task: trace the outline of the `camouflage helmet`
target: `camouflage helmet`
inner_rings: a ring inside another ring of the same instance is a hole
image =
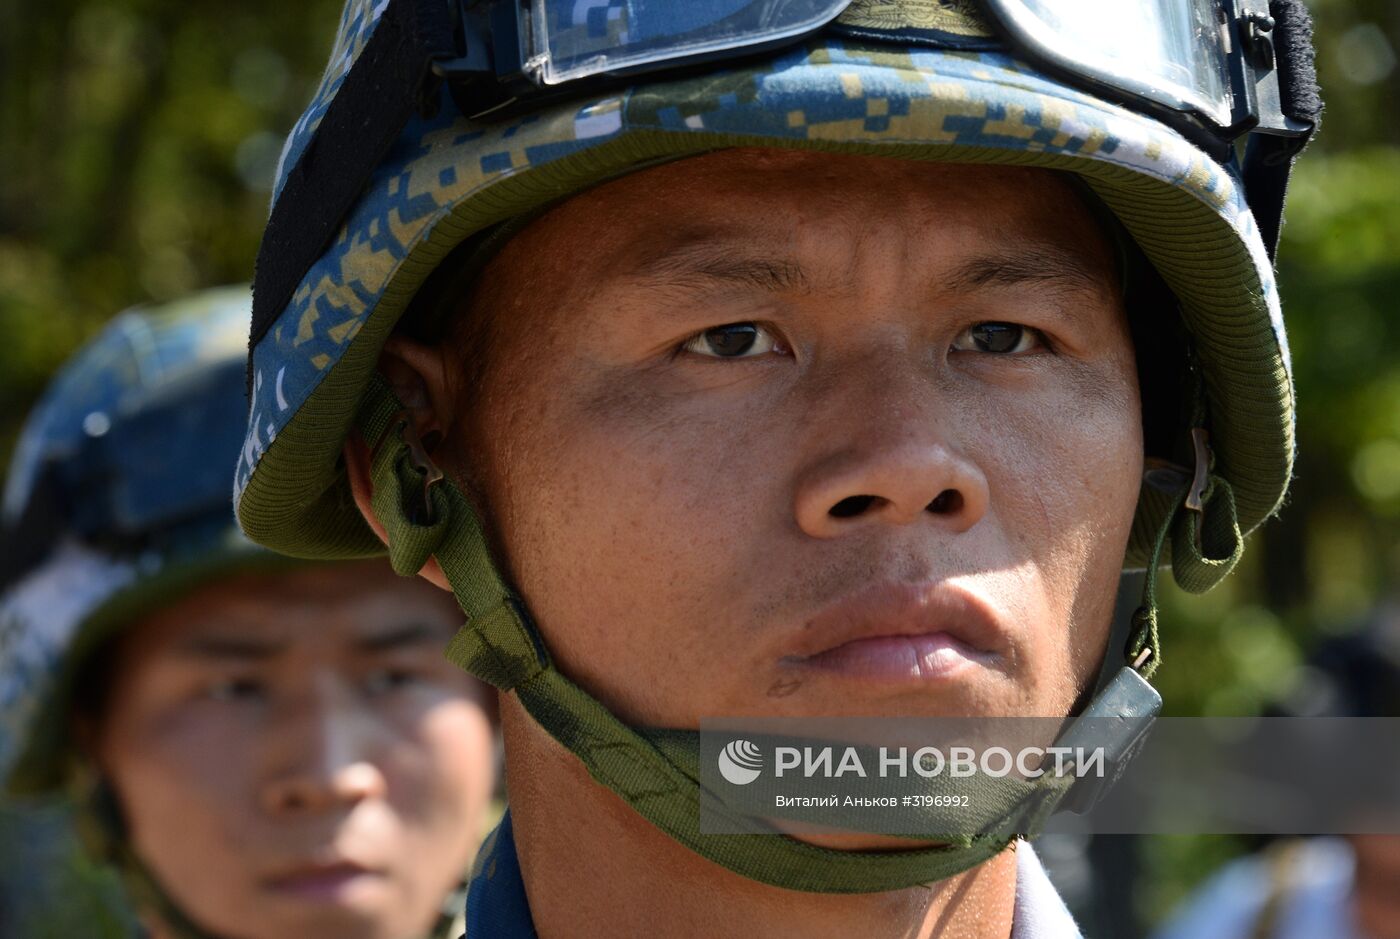
[[[343,218],[278,219],[292,189],[306,189],[300,208],[323,196],[322,178],[341,173],[317,132],[369,103],[348,101],[360,55],[403,25],[388,18],[408,3],[348,0],[327,70],[312,102],[288,137],[277,179],[273,218],[260,255],[249,369],[251,411],[234,487],[239,520],[253,539],[290,554],[329,557],[375,553],[381,548],[350,500],[339,451],[372,375],[379,349],[427,277],[450,250],[495,225],[524,216],[592,184],[662,160],[734,146],[791,147],[932,161],[995,163],[1049,168],[1075,174],[1115,215],[1175,295],[1199,371],[1199,416],[1183,419],[1169,457],[1179,469],[1149,476],[1125,563],[1144,566],[1156,531],[1185,474],[1209,506],[1179,520],[1167,555],[1187,589],[1205,589],[1238,558],[1241,538],[1280,506],[1292,470],[1294,408],[1289,355],[1269,253],[1232,152],[1206,149],[1156,119],[1057,80],[1009,53],[973,3],[855,2],[825,31],[767,58],[680,77],[642,77],[617,93],[582,95],[506,120],[468,119],[441,87],[431,92],[435,116],[415,116],[390,140]],[[607,30],[630,3],[583,4],[606,9]],[[1193,421],[1209,432],[1209,454],[1187,433]],[[1215,484],[1193,465],[1207,455]],[[303,275],[287,257],[313,258]],[[279,274],[289,290],[263,289]]]
[[[28,418],[11,461],[3,501],[4,546],[0,572],[0,784],[13,791],[33,792],[60,788],[70,767],[69,711],[82,664],[104,640],[140,611],[205,578],[240,565],[266,563],[274,556],[247,541],[234,525],[227,490],[227,463],[237,451],[245,412],[239,383],[249,306],[246,286],[211,290],[162,307],[133,309],[118,316],[60,370]]]

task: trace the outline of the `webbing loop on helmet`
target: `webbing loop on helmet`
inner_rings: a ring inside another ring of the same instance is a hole
[[[1208,430],[1208,397],[1201,368],[1192,350],[1189,374],[1190,439],[1194,465],[1193,477],[1180,507],[1184,511],[1174,511],[1175,521],[1171,528],[1171,561],[1174,579],[1181,588],[1191,593],[1205,593],[1233,570],[1243,553],[1243,535],[1239,526],[1233,490],[1223,474],[1219,473]]]
[[[1191,432],[1196,451],[1196,474],[1173,498],[1157,529],[1149,550],[1141,603],[1133,614],[1129,638],[1123,652],[1126,661],[1146,677],[1150,677],[1160,664],[1161,656],[1158,622],[1157,580],[1167,542],[1171,545],[1170,559],[1174,579],[1182,589],[1192,593],[1206,592],[1231,572],[1243,554],[1243,536],[1239,527],[1233,492],[1228,482],[1214,471],[1214,457],[1209,451],[1205,430],[1197,425]]]
[[[388,410],[394,398],[381,386],[370,395],[382,404],[362,412],[361,432],[372,447],[370,474],[373,483],[371,501],[377,516],[394,529],[387,540],[392,568],[402,576],[416,575],[440,547],[452,520],[451,508],[439,485],[441,472],[424,466],[426,457],[402,410]]]
[[[459,605],[468,619],[449,645],[448,657],[501,691],[510,691],[548,666],[548,656],[522,605],[497,574],[477,512],[456,487],[450,484],[427,486],[422,462],[427,454],[412,452],[421,446],[407,430],[407,421],[388,383],[376,374],[368,389],[358,415],[359,432],[372,449],[370,472],[372,507],[383,526],[392,567],[402,576],[416,575],[435,556],[445,571],[454,570],[448,577]],[[426,514],[414,510],[420,492],[429,500]]]
[[[1243,537],[1238,523],[1233,492],[1227,480],[1212,472],[1202,497],[1202,509],[1198,511],[1185,511],[1172,532],[1172,559],[1174,579],[1182,589],[1192,593],[1203,593],[1218,583],[1233,570],[1243,554]]]

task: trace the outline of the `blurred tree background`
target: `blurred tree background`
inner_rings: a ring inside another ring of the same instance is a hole
[[[205,0],[0,0],[0,293],[0,457],[7,458],[22,419],[54,368],[116,311],[135,303],[168,300],[199,287],[249,280],[282,137],[308,98],[324,63],[340,10],[340,0],[216,3]],[[1300,403],[1297,476],[1289,506],[1253,542],[1240,571],[1205,598],[1168,594],[1164,615],[1166,667],[1158,675],[1170,714],[1243,714],[1286,691],[1293,670],[1318,632],[1346,629],[1400,584],[1400,316],[1394,313],[1400,290],[1400,72],[1397,66],[1400,6],[1392,0],[1311,0],[1318,27],[1319,69],[1328,106],[1322,132],[1295,174],[1279,267]],[[1203,875],[1212,862],[1240,849],[1227,839],[1172,838],[1146,844],[1139,908],[1156,918]]]
[[[1298,401],[1297,464],[1289,501],[1280,515],[1252,537],[1242,565],[1221,587],[1202,597],[1169,590],[1162,611],[1164,664],[1156,677],[1170,715],[1235,715],[1255,713],[1291,691],[1302,659],[1321,635],[1356,629],[1380,603],[1400,599],[1400,239],[1400,70],[1397,66],[1400,7],[1394,0],[1307,0],[1315,18],[1318,71],[1327,105],[1320,133],[1295,169],[1278,263],[1280,290],[1290,339]],[[1142,870],[1135,896],[1138,911],[1147,922],[1158,921],[1219,863],[1255,845],[1244,839],[1196,836],[1142,838]]]

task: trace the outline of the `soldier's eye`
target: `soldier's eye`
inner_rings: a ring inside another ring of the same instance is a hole
[[[705,331],[689,339],[682,347],[684,351],[712,358],[742,358],[758,356],[781,350],[778,341],[768,329],[753,322],[741,322],[716,327]]]
[[[212,682],[204,690],[205,696],[213,700],[224,702],[253,701],[261,698],[264,691],[264,685],[256,679],[242,677],[238,678],[227,678]]]
[[[989,321],[976,324],[960,333],[954,340],[952,347],[956,350],[1000,354],[1015,354],[1029,351],[1045,343],[1038,330],[1015,323]]]
[[[418,673],[408,669],[387,667],[372,671],[364,677],[364,688],[369,694],[374,695],[384,694],[407,687],[418,681],[419,677]]]

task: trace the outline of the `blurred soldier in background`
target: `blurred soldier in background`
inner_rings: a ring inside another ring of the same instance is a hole
[[[451,600],[420,580],[399,578],[382,562],[296,563],[258,549],[236,533],[229,504],[228,474],[244,417],[241,356],[248,323],[246,289],[236,288],[200,295],[174,307],[123,314],[61,372],[35,410],[17,446],[5,493],[4,592],[0,600],[0,778],[12,796],[69,795],[83,843],[92,856],[114,864],[150,937],[397,939],[459,934],[460,885],[485,827],[494,778],[493,701],[486,687],[444,659],[440,650],[461,620]],[[0,926],[7,936],[56,934],[48,917],[70,902],[43,870],[4,870],[11,893],[30,891],[30,910],[11,910]],[[91,922],[79,934],[101,935],[104,924]]]
[[[1154,937],[1163,939],[1400,939],[1400,836],[1383,834],[1353,834],[1343,837],[1291,838],[1274,842],[1262,852],[1232,862],[1208,881]],[[1300,680],[1279,709],[1281,713],[1303,717],[1400,717],[1400,608],[1389,606],[1378,609],[1361,630],[1321,642],[1300,674]]]

